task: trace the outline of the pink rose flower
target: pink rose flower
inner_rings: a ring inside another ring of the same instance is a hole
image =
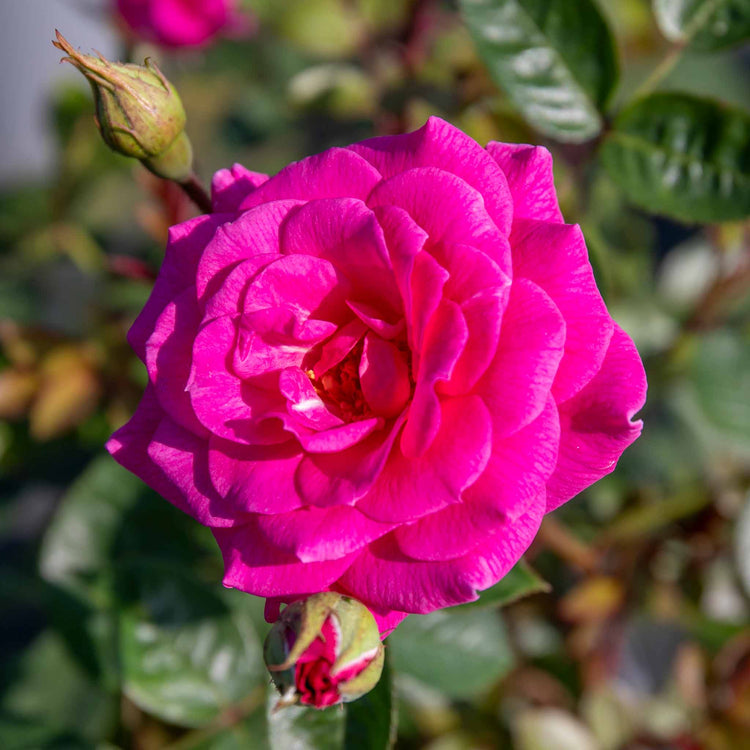
[[[164,263],[150,299],[130,331],[129,341],[148,368],[150,383],[134,417],[107,444],[114,457],[177,506],[212,528],[226,561],[225,584],[269,599],[270,610],[313,592],[337,591],[365,602],[386,632],[405,616],[470,601],[505,575],[531,543],[544,515],[614,469],[621,452],[639,436],[642,423],[630,421],[644,402],[647,382],[632,340],[612,321],[597,290],[580,228],[563,223],[555,193],[549,152],[539,147],[490,143],[486,150],[443,120],[432,118],[417,132],[336,148],[292,164],[270,179],[236,166],[213,179],[215,213],[172,227]]]
[[[116,0],[116,7],[121,17],[129,28],[136,36],[167,47],[199,47],[208,44],[219,35],[242,36],[253,30],[253,24],[249,16],[241,14],[237,9],[237,0]]]

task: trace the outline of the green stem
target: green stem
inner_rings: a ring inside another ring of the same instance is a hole
[[[681,44],[671,48],[667,54],[646,79],[636,90],[631,99],[641,98],[651,93],[673,70],[681,58],[686,46]]]

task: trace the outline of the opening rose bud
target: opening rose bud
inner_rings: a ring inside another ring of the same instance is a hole
[[[100,56],[85,55],[74,49],[57,30],[54,46],[68,54],[63,60],[71,63],[88,79],[94,94],[98,126],[104,141],[116,152],[138,159],[157,176],[179,182],[187,180],[192,172],[192,148],[185,132],[186,115],[178,93],[155,64],[147,59],[143,65],[113,63]]]
[[[274,683],[282,695],[277,709],[298,702],[318,708],[322,708],[359,698],[374,687],[381,676],[384,658],[384,648],[380,640],[378,627],[372,615],[364,605],[354,599],[331,592],[325,592],[291,604],[282,613],[269,633],[264,646],[264,657]]]

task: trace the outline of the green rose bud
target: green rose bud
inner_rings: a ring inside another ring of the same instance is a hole
[[[367,608],[355,599],[330,592],[317,594],[288,606],[270,631],[264,645],[264,657],[274,683],[282,696],[277,708],[298,702],[319,708],[355,700],[371,690],[380,679],[384,661],[384,649],[376,622]]]
[[[74,49],[58,31],[53,45],[67,54],[62,60],[69,62],[85,75],[92,87],[95,99],[98,127],[105,142],[118,153],[138,159],[152,172],[162,178],[182,182],[188,179],[192,173],[192,148],[185,132],[186,115],[178,93],[155,64],[147,59],[144,65],[110,63],[100,55],[96,57],[83,54]]]

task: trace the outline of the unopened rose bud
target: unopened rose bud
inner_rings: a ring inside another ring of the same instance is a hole
[[[379,681],[383,668],[384,650],[374,618],[365,606],[352,598],[327,591],[289,605],[283,612],[269,633],[264,646],[264,657],[274,683],[282,695],[277,708],[298,702],[318,708],[324,708],[339,703],[355,700],[371,690]]]
[[[186,115],[178,93],[155,64],[147,59],[143,65],[113,63],[100,56],[85,55],[74,49],[58,31],[53,45],[67,54],[63,60],[72,63],[90,82],[94,94],[98,126],[104,140],[114,151],[138,159],[151,171],[159,177],[180,182],[187,180],[192,173],[192,148],[185,132]]]

